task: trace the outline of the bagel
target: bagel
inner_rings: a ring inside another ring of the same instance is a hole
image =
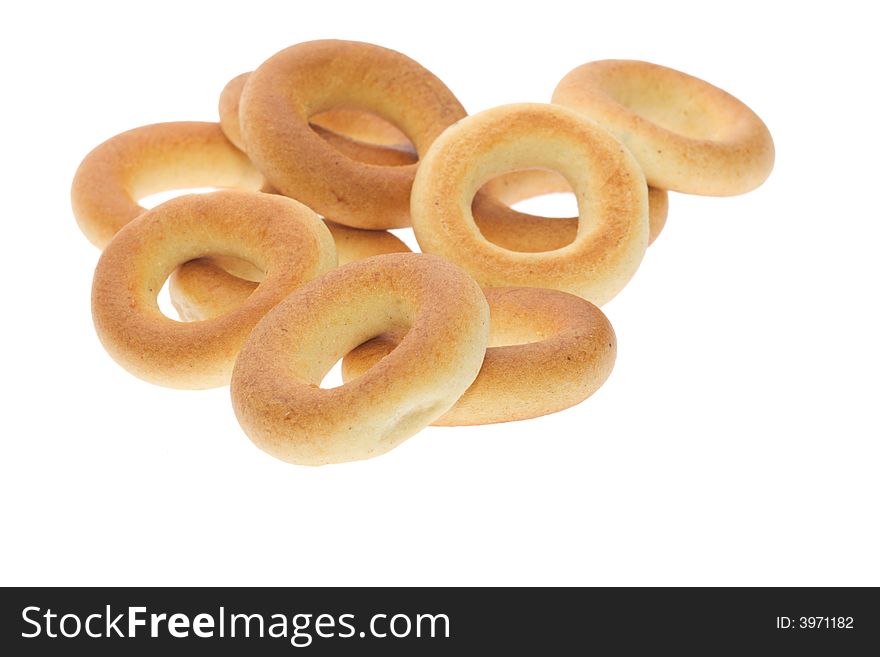
[[[140,199],[161,191],[202,187],[220,187],[259,190],[265,181],[247,157],[226,138],[217,123],[195,122],[172,122],[142,126],[117,135],[100,144],[85,157],[75,174],[71,192],[72,209],[81,230],[91,242],[103,249],[118,230],[146,210],[137,203]]]
[[[291,294],[257,324],[241,351],[232,376],[231,395],[235,413],[245,432],[256,445],[279,459],[294,463],[316,465],[369,458],[388,451],[445,413],[474,381],[484,358],[488,337],[489,309],[481,289],[465,272],[441,258],[420,254],[389,254],[358,261],[336,269]],[[406,332],[398,347],[378,364],[355,380],[330,390],[318,387],[326,374],[339,359],[360,344],[387,331]]]
[[[264,273],[244,261],[229,257],[198,258],[182,265],[173,272],[169,280],[169,288],[171,301],[183,321],[194,321],[212,318],[229,312],[241,305],[256,288]],[[369,231],[356,229],[325,221],[335,242],[339,266],[375,255],[411,251],[400,239],[386,231]]]
[[[616,355],[616,339],[613,329],[602,311],[588,301],[564,292],[538,288],[486,288],[484,292],[490,308],[489,347],[477,378],[451,409],[435,421],[435,425],[475,425],[527,419],[559,411],[583,401],[599,388],[610,375]],[[342,367],[343,380],[348,382],[360,377],[395,348],[403,336],[386,333],[358,347],[345,356]]]
[[[330,232],[311,210],[291,199],[253,192],[223,191],[177,197],[148,211],[120,230],[101,255],[95,272],[92,290],[92,312],[97,334],[107,351],[118,363],[138,377],[160,385],[181,388],[208,388],[227,384],[241,344],[260,318],[295,288],[336,266],[336,252]],[[246,302],[227,314],[204,322],[182,323],[164,316],[155,301],[168,275],[181,264],[203,255],[231,255],[253,263],[268,275]]]
[[[542,169],[524,169],[503,174],[488,182],[475,197],[472,209],[475,222],[483,236],[491,242],[512,251],[533,252],[549,251],[561,248],[572,242],[577,234],[578,218],[567,218],[551,219],[510,210],[506,207],[531,198],[554,193],[568,193],[573,190],[564,177],[554,171]],[[668,193],[664,190],[648,187],[649,230],[648,243],[652,244],[664,227],[668,214]]]
[[[360,42],[327,40],[302,43],[276,53],[249,75],[242,93],[239,107],[241,135],[249,156],[275,189],[286,195],[295,196],[324,216],[353,227],[372,229],[396,228],[410,225],[409,197],[417,166],[415,162],[398,166],[381,166],[351,159],[314,132],[309,123],[310,117],[335,107],[355,107],[372,112],[396,125],[409,137],[418,153],[422,153],[445,128],[466,115],[462,106],[441,81],[415,61],[395,51]]]
[[[725,196],[745,193],[759,186],[770,174],[774,161],[774,144],[766,125],[749,107],[728,93],[704,81],[673,69],[641,61],[619,60],[604,60],[586,64],[574,69],[560,81],[552,96],[552,102],[575,109],[598,122],[619,137],[640,163],[650,185],[679,192],[713,196]]]
[[[412,214],[415,236],[423,251],[440,255],[462,266],[484,287],[543,287],[571,292],[601,306],[610,299],[626,284],[641,263],[649,239],[647,188],[641,169],[630,153],[609,132],[573,111],[555,105],[519,104],[498,107],[463,119],[444,132],[422,158],[412,192]],[[515,252],[487,241],[475,224],[471,207],[473,198],[482,185],[500,173],[530,166],[560,171],[574,188],[581,217],[574,242],[557,250],[538,253]]]
[[[375,164],[407,164],[418,160],[414,148],[404,133],[390,123],[371,113],[343,107],[337,107],[312,116],[309,121],[312,128],[337,148],[354,159]],[[239,107],[241,94],[250,73],[243,73],[229,81],[221,93],[219,103],[220,126],[227,137],[236,147],[243,151],[247,150],[241,136]]]

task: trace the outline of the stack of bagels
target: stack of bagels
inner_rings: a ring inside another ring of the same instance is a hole
[[[235,77],[220,94],[220,123],[182,122],[142,126],[108,139],[84,158],[71,187],[73,210],[82,232],[102,250],[92,287],[92,316],[100,341],[115,360],[138,377],[163,386],[192,389],[229,385],[237,420],[256,446],[287,462],[315,465],[363,459],[387,452],[428,425],[471,425],[527,419],[565,409],[586,399],[608,379],[616,356],[615,333],[599,307],[625,287],[667,219],[668,191],[717,196],[740,194],[759,186],[771,172],[775,148],[765,124],[746,105],[717,87],[675,70],[639,61],[609,60],[580,65],[560,80],[549,104],[513,104],[469,115],[446,85],[417,62],[393,50],[361,42],[326,40],[297,44],[274,55],[252,72]],[[514,211],[512,203],[554,192],[574,192],[580,217],[552,220]],[[157,192],[198,187],[222,188],[214,192],[179,196],[146,211],[138,201]],[[163,315],[156,298],[167,280],[179,321]],[[389,229],[411,227],[423,253],[413,253]],[[344,385],[322,389],[321,380],[341,358]]]

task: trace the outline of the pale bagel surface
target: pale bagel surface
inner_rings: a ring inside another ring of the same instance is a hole
[[[676,70],[647,62],[628,60],[602,60],[578,66],[560,81],[553,94],[553,102],[572,108],[595,120],[618,136],[638,160],[650,185],[679,192],[715,196],[725,196],[745,193],[759,186],[770,175],[775,157],[774,142],[764,122],[745,104],[727,92],[700,79]]]

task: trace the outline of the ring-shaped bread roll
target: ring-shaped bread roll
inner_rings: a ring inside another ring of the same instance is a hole
[[[579,403],[595,392],[610,375],[616,355],[616,338],[610,323],[600,309],[584,299],[561,291],[538,288],[485,288],[484,292],[490,308],[489,344],[479,376],[450,410],[432,424],[445,426],[486,424],[532,418],[562,410]],[[342,373],[344,381],[351,381],[362,375],[393,350],[400,341],[400,335],[384,334],[351,351],[343,360]]]
[[[294,463],[316,465],[363,459],[385,453],[445,413],[476,378],[485,354],[488,336],[489,309],[481,289],[466,273],[443,259],[423,254],[387,254],[355,262],[334,270],[291,294],[260,321],[242,348],[233,373],[231,391],[234,410],[243,429],[256,445],[279,459]],[[394,352],[356,380],[335,388],[321,389],[320,382],[335,363],[356,346],[387,331],[407,332]]]
[[[745,193],[759,186],[770,174],[774,161],[774,144],[766,125],[750,108],[730,94],[702,80],[673,69],[641,61],[623,60],[603,60],[586,64],[574,69],[561,80],[553,94],[553,102],[573,108],[595,120],[618,136],[638,160],[650,185],[679,192],[715,196],[725,196]]]
[[[568,193],[573,190],[564,177],[554,171],[542,169],[524,169],[503,174],[489,181],[475,197],[472,210],[475,222],[483,236],[491,242],[513,251],[536,252],[556,250],[572,242],[577,234],[578,221],[577,217],[552,219],[510,210],[509,206],[535,197],[556,193]],[[649,223],[649,245],[653,243],[665,225],[668,214],[668,192],[649,186],[648,191]]]
[[[418,159],[414,148],[404,133],[391,124],[372,113],[344,107],[337,107],[311,117],[309,121],[314,130],[341,151],[354,159],[375,164],[401,165],[413,163]],[[228,139],[243,152],[247,150],[241,136],[239,107],[241,94],[250,73],[243,73],[229,81],[221,93],[219,103],[220,125]]]
[[[249,156],[276,190],[296,197],[324,216],[351,227],[376,229],[410,226],[409,197],[417,165],[381,166],[351,159],[310,128],[310,117],[338,106],[362,108],[390,121],[408,136],[419,153],[425,152],[436,137],[447,127],[465,115],[465,111],[449,89],[429,71],[411,59],[395,51],[360,42],[328,40],[302,43],[276,53],[248,76],[239,106],[241,135]]]
[[[330,232],[311,210],[291,199],[256,192],[220,191],[177,197],[146,212],[121,229],[105,249],[96,268],[92,290],[92,312],[97,333],[104,347],[119,364],[143,380],[175,388],[207,388],[228,384],[236,354],[250,331],[263,315],[294,289],[336,266],[336,252]],[[166,317],[158,307],[157,296],[169,274],[183,263],[205,255],[234,256],[249,261],[268,275],[245,302],[228,314],[202,322],[182,323]]]
[[[258,283],[263,277],[263,273],[245,262],[231,257],[200,258],[183,264],[174,271],[169,279],[170,299],[183,321],[195,321],[207,319],[228,313],[243,303],[257,287]],[[324,220],[334,239],[340,265],[378,255],[409,252],[409,248],[398,238],[388,231],[369,231],[347,227]]]
[[[437,139],[421,161],[412,194],[412,213],[415,235],[423,251],[440,255],[462,266],[484,287],[544,287],[571,292],[600,305],[612,298],[636,272],[649,241],[647,186],[637,162],[619,141],[601,127],[573,111],[555,105],[519,104],[495,108],[466,118],[449,128]],[[560,249],[539,253],[513,252],[486,240],[475,223],[471,208],[474,195],[488,180],[505,171],[534,167],[559,171],[568,181],[577,197],[580,219],[574,241]]]
[[[217,123],[199,122],[171,122],[142,126],[114,136],[93,149],[80,164],[73,181],[71,193],[73,212],[82,231],[91,242],[103,249],[120,228],[146,210],[137,203],[140,199],[155,193],[177,189],[213,187],[259,190],[265,181],[247,157],[226,138]]]

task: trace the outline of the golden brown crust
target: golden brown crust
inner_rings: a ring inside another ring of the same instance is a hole
[[[524,169],[500,175],[488,182],[475,197],[472,209],[475,222],[483,236],[491,242],[512,251],[534,252],[551,251],[565,246],[573,241],[577,232],[578,218],[550,219],[510,210],[506,207],[528,199],[548,194],[573,192],[571,186],[563,176],[554,171],[542,169]],[[668,214],[668,195],[666,191],[648,187],[649,224],[649,245],[653,243],[665,225]]]
[[[241,305],[256,288],[264,274],[249,263],[230,257],[198,258],[177,268],[169,279],[169,286],[171,301],[183,321],[194,321],[208,319],[227,313]],[[340,265],[381,254],[410,252],[409,248],[397,237],[386,231],[370,231],[351,228],[324,220],[334,239]]]
[[[147,211],[123,228],[105,249],[96,268],[92,291],[93,320],[100,340],[112,357],[133,374],[153,383],[180,388],[205,388],[228,384],[237,351],[252,328],[265,313],[297,287],[336,266],[335,248],[329,231],[311,210],[291,199],[254,192],[224,191],[178,197]],[[202,322],[181,323],[162,315],[155,298],[168,276],[178,265],[203,255],[228,255],[248,260],[269,274],[245,303],[226,315]]]
[[[359,42],[329,40],[308,42],[287,48],[268,59],[248,77],[239,106],[242,139],[252,160],[276,189],[302,200],[318,212],[342,224],[371,230],[409,226],[409,196],[417,164],[382,166],[355,161],[317,135],[308,123],[311,116],[338,106],[364,108],[395,124],[410,138],[419,153],[424,152],[445,128],[466,115],[464,109],[442,82],[418,63],[395,51]]]
[[[649,227],[648,220],[647,186],[637,162],[611,134],[573,111],[554,105],[521,104],[498,107],[464,119],[444,132],[422,159],[412,193],[412,211],[414,232],[423,251],[440,255],[460,265],[486,287],[526,286],[559,289],[579,295],[599,305],[611,299],[635,273],[647,247]],[[537,253],[514,252],[487,241],[476,226],[471,210],[472,200],[483,184],[500,173],[530,166],[560,171],[573,186],[582,215],[587,217],[571,244],[559,250]]]
[[[589,63],[574,69],[561,80],[553,94],[553,102],[573,108],[595,120],[618,136],[641,164],[649,185],[680,192],[716,196],[740,194],[758,187],[770,175],[774,160],[773,140],[766,126],[750,108],[728,93],[704,81],[673,69],[645,62],[626,60],[603,60]]]
[[[140,199],[157,192],[178,189],[205,187],[223,187],[258,190],[263,183],[262,177],[245,155],[231,144],[216,123],[194,122],[171,122],[144,126],[116,135],[98,146],[85,157],[75,175],[71,192],[73,212],[81,229],[90,241],[100,248],[105,246],[120,228],[146,210],[137,203]]]
[[[584,299],[559,291],[537,288],[486,288],[484,292],[490,308],[489,346],[480,372],[474,382],[450,410],[432,424],[449,426],[485,424],[526,419],[559,411],[581,402],[595,392],[610,375],[616,355],[616,339],[613,329],[601,310]],[[402,334],[386,333],[354,349],[343,360],[343,380],[351,381],[362,375],[391,352],[399,344]]]
[[[488,338],[488,307],[480,287],[461,270],[440,258],[422,254],[389,254],[358,261],[336,269],[287,297],[256,326],[241,351],[233,373],[231,392],[235,413],[245,432],[260,448],[287,462],[315,465],[369,458],[390,450],[447,411],[474,380],[482,362]],[[356,346],[383,332],[409,329],[396,350],[355,381],[328,390],[318,386],[334,363]]]

